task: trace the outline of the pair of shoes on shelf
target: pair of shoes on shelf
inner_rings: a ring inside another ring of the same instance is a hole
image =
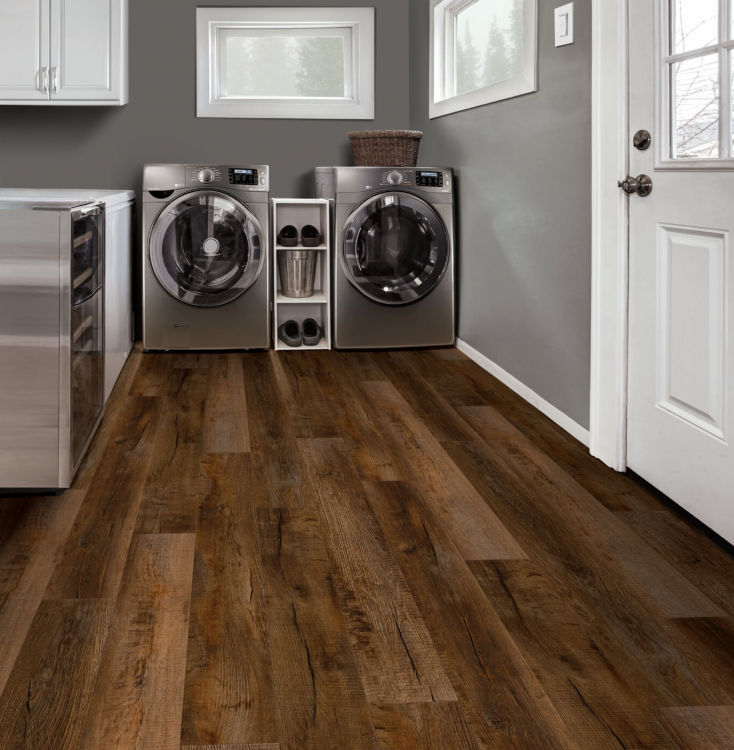
[[[301,324],[294,320],[287,321],[280,326],[278,330],[278,337],[286,344],[291,347],[310,346],[316,346],[321,340],[323,336],[323,329],[314,319],[308,318]]]
[[[301,245],[304,247],[318,247],[322,242],[321,234],[317,228],[311,225],[304,225],[301,231]],[[278,235],[278,244],[282,247],[297,247],[299,238],[297,228],[291,225],[284,226]]]

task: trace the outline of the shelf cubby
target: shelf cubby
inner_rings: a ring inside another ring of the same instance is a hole
[[[276,351],[320,350],[331,349],[331,237],[328,201],[320,199],[272,199],[272,225],[274,241],[273,262],[273,282],[274,286],[273,301],[273,327],[274,347]],[[305,250],[318,252],[314,292],[311,297],[303,298],[286,297],[281,290],[278,262],[278,254],[288,250]],[[278,338],[278,327],[288,320],[294,320],[301,324],[306,318],[313,318],[322,327],[324,334],[322,340],[315,346],[290,347]],[[295,226],[300,238],[302,226],[313,225],[321,232],[322,244],[316,247],[282,247],[277,242],[281,229],[289,225]]]

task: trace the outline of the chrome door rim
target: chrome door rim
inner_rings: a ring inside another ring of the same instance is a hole
[[[238,301],[256,282],[260,276],[264,265],[267,248],[266,236],[258,219],[245,203],[228,193],[217,190],[195,188],[180,194],[167,203],[156,216],[148,233],[146,253],[149,266],[157,283],[168,295],[181,304],[201,310],[220,308]],[[195,297],[191,293],[192,300],[182,299],[167,288],[161,279],[153,261],[153,255],[152,248],[154,235],[164,217],[172,211],[177,205],[197,196],[207,196],[207,195],[231,201],[238,209],[242,211],[247,221],[252,224],[253,231],[248,233],[248,242],[252,236],[256,236],[259,240],[257,256],[252,255],[248,261],[248,269],[243,277],[247,279],[238,288],[238,294],[230,299],[221,303],[207,305],[197,304],[193,301]]]
[[[389,191],[374,195],[361,203],[350,215],[343,226],[339,256],[340,264],[347,279],[361,294],[372,301],[385,306],[403,306],[415,303],[424,299],[438,287],[450,266],[452,249],[448,232],[442,219],[434,207],[420,197],[408,191]],[[374,213],[375,204],[384,203],[391,198],[396,198],[401,202],[413,203],[430,223],[434,226],[437,236],[436,241],[440,244],[442,237],[445,249],[445,261],[439,273],[433,279],[433,274],[429,274],[427,279],[431,279],[431,285],[419,294],[413,294],[404,299],[396,299],[390,296],[396,293],[391,291],[375,294],[368,291],[356,280],[347,262],[347,247],[350,242],[347,237],[350,227],[357,222],[360,214],[364,214],[360,226],[368,216]]]

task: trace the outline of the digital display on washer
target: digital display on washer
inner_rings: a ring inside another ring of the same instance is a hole
[[[254,185],[258,185],[258,170],[250,169],[229,168],[229,180],[231,184]]]
[[[443,187],[443,173],[437,172],[418,171],[416,174],[417,182],[417,186],[434,187]]]

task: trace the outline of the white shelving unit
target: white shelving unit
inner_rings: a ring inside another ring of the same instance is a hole
[[[331,349],[331,252],[331,237],[328,201],[320,199],[272,199],[274,289],[273,324],[274,347],[276,351],[320,350]],[[306,298],[292,298],[284,296],[281,291],[278,263],[278,254],[285,250],[300,250],[312,250],[318,253],[315,283],[313,296]],[[317,346],[290,347],[278,338],[278,329],[281,324],[289,320],[295,320],[301,323],[308,318],[312,318],[323,328],[324,336]],[[300,237],[302,227],[309,224],[315,226],[320,232],[324,242],[316,248],[306,248],[300,245],[293,247],[281,247],[277,241],[281,229],[286,226],[294,225]]]

